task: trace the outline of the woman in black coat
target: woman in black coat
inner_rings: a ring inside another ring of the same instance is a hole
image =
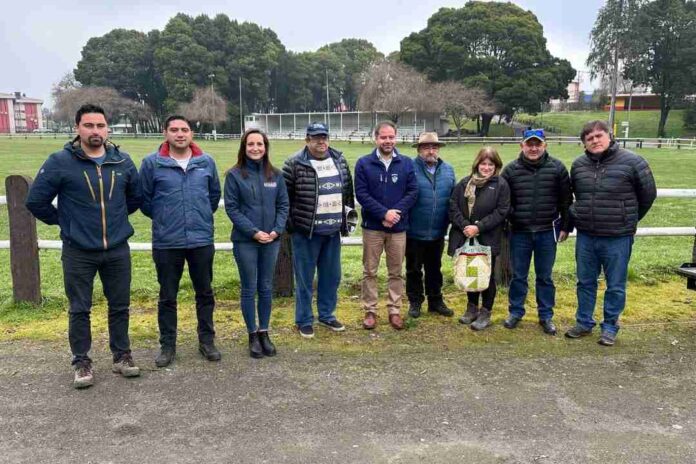
[[[490,286],[483,292],[468,293],[468,304],[465,314],[458,320],[463,324],[471,324],[472,330],[482,330],[491,324],[491,315],[496,293],[496,285],[492,270],[495,265],[495,260],[500,251],[504,223],[510,208],[510,191],[507,182],[499,176],[502,166],[500,156],[494,148],[484,146],[477,155],[472,166],[472,174],[461,180],[454,190],[450,199],[449,214],[452,226],[450,231],[448,253],[451,257],[470,238],[476,237],[480,244],[490,246],[492,255]],[[482,296],[482,305],[479,309],[479,300]]]

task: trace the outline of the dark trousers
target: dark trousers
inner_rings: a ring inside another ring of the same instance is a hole
[[[280,247],[280,239],[267,244],[262,244],[255,241],[251,242],[233,241],[233,253],[239,273],[241,286],[241,293],[240,304],[243,317],[249,334],[258,330],[266,332],[269,328],[272,306],[273,281],[276,263]],[[258,295],[258,303],[255,302]],[[257,323],[257,312],[258,314],[258,326]]]
[[[188,263],[188,269],[195,293],[196,309],[198,323],[197,332],[200,343],[212,343],[215,335],[213,319],[213,313],[215,302],[212,288],[213,270],[213,261],[215,250],[213,245],[189,249],[153,249],[153,259],[155,263],[160,288],[158,306],[158,321],[160,333],[160,346],[174,348],[176,344],[177,332],[177,296],[185,262]]]
[[[468,302],[478,306],[480,298],[482,301],[482,307],[492,311],[495,300],[496,292],[497,291],[494,273],[496,258],[496,256],[491,255],[491,275],[488,288],[482,292],[473,292],[467,293]]]
[[[424,288],[429,304],[442,301],[442,294],[443,276],[441,270],[441,258],[444,247],[444,238],[431,241],[426,241],[407,238],[405,255],[406,261],[406,290],[409,302],[423,303],[424,299]],[[425,279],[422,278],[425,273]]]
[[[108,303],[108,315],[109,345],[115,362],[124,354],[130,353],[130,343],[128,334],[131,272],[131,261],[129,245],[125,243],[113,249],[102,251],[91,251],[78,249],[64,243],[61,258],[63,267],[65,292],[69,302],[69,341],[73,357],[72,365],[82,361],[91,361],[88,355],[91,348],[91,334],[90,315],[91,311],[94,279],[98,272],[103,287],[103,291]]]

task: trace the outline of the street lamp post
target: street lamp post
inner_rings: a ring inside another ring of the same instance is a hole
[[[213,137],[215,141],[216,139],[216,122],[214,94],[214,79],[215,75],[216,74],[212,73],[208,75],[208,77],[211,81],[211,106],[212,110],[213,130]]]

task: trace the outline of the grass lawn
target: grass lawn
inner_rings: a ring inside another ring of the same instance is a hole
[[[593,120],[608,120],[610,114],[605,111],[574,111],[572,112],[563,112],[543,113],[532,115],[522,113],[515,116],[515,120],[522,123],[545,128],[555,135],[563,135],[578,136],[584,123]],[[629,138],[656,138],[660,113],[659,110],[640,110],[630,112],[630,121],[628,111],[616,111],[616,122],[619,134],[623,136],[624,132],[620,122],[629,121],[630,125]],[[691,138],[696,137],[696,131],[683,129],[683,120],[684,110],[671,110],[668,116],[666,127],[666,133],[668,138]]]
[[[629,301],[624,320],[627,325],[639,325],[655,321],[690,321],[695,308],[694,293],[685,290],[683,281],[671,272],[672,268],[691,259],[692,237],[652,237],[636,239],[630,272]],[[63,340],[66,336],[67,322],[59,251],[43,249],[40,253],[44,305],[36,308],[12,303],[12,288],[8,250],[0,250],[0,340],[21,339]],[[134,340],[154,344],[157,339],[156,305],[158,288],[150,252],[133,252],[132,316],[131,329]],[[231,252],[219,252],[215,262],[215,287],[218,303],[216,314],[221,336],[242,340],[243,324],[239,310],[239,280]],[[47,155],[60,147],[65,139],[4,139],[0,140],[0,177],[15,174],[34,176]],[[644,149],[638,152],[651,163],[659,188],[693,188],[696,169],[696,151]],[[343,251],[343,277],[338,314],[352,328],[359,328],[360,312],[358,299],[362,269],[360,247],[346,247]],[[574,284],[574,244],[571,240],[560,246],[555,273],[558,289],[558,320],[564,326],[572,323],[575,299]],[[696,200],[658,199],[641,226],[693,226],[696,222]],[[193,291],[189,279],[184,277],[180,296],[180,332],[184,338],[195,337]],[[453,165],[459,179],[468,173],[478,145],[452,145],[442,149],[441,156]],[[221,175],[233,164],[239,142],[225,141],[201,141],[201,147],[215,156]],[[280,299],[275,304],[273,324],[281,335],[292,339],[293,299]],[[413,329],[424,326],[402,343],[423,343],[435,336],[440,328],[454,322],[427,318],[409,325]],[[159,145],[157,140],[115,139],[133,158],[139,167],[141,159]],[[98,283],[95,288],[94,324],[96,337],[106,337],[105,303]],[[276,166],[302,146],[302,141],[271,141],[271,157]],[[463,310],[465,296],[453,288],[449,260],[443,259],[446,278],[445,295],[449,304],[458,311]],[[149,219],[138,212],[131,217],[136,232],[132,242],[149,242],[151,237]],[[333,145],[345,153],[352,167],[359,156],[371,151],[372,145],[342,142]],[[581,152],[580,145],[552,145],[548,150],[569,165]],[[223,210],[216,212],[216,242],[229,241],[231,225]],[[507,293],[501,289],[495,308],[495,321],[500,323],[506,312]],[[474,339],[479,341],[496,340],[506,344],[511,335],[501,329]],[[0,209],[0,241],[9,238],[6,207]],[[39,224],[39,238],[58,239],[58,228]],[[518,155],[518,145],[497,146],[505,162]],[[341,349],[361,349],[360,344],[352,345],[351,338],[336,339],[328,342]],[[453,344],[461,343],[459,332],[450,330]],[[400,146],[404,153],[413,155],[416,151],[409,146]],[[0,189],[4,195],[4,182]],[[534,298],[531,292],[529,302]]]

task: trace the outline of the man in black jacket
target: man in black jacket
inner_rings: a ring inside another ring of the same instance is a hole
[[[92,362],[88,354],[91,347],[90,317],[94,277],[99,274],[108,304],[109,343],[113,356],[112,371],[127,377],[139,376],[139,369],[133,362],[128,334],[131,272],[131,258],[127,239],[134,233],[127,216],[136,211],[140,205],[141,199],[137,169],[128,155],[107,141],[108,127],[103,108],[93,105],[83,105],[75,116],[77,137],[60,151],[52,154],[40,169],[30,190],[26,203],[27,208],[35,217],[49,225],[59,225],[62,242],[62,256],[65,290],[69,303],[69,322],[68,335],[73,358],[75,388],[89,387],[93,382]],[[51,202],[58,197],[57,209]]]
[[[336,319],[337,292],[341,277],[341,235],[348,235],[347,212],[354,209],[353,182],[348,164],[342,153],[330,148],[328,128],[324,124],[315,122],[308,126],[306,132],[306,146],[286,161],[283,168],[290,204],[290,212],[287,223],[288,231],[292,233],[293,263],[295,278],[295,321],[301,337],[310,338],[314,337],[312,303],[314,272],[319,269],[317,288],[317,309],[319,323],[333,331],[344,331],[344,325]]]
[[[576,325],[564,334],[569,338],[578,338],[590,334],[595,324],[593,317],[597,291],[597,282],[601,269],[604,269],[606,284],[603,309],[604,315],[599,343],[606,346],[613,345],[619,328],[618,319],[625,306],[628,266],[638,222],[647,214],[656,197],[656,186],[651,170],[645,159],[629,151],[620,148],[616,142],[611,140],[607,124],[602,121],[590,121],[583,127],[580,137],[585,146],[585,153],[575,160],[571,169],[571,181],[575,202],[570,209],[571,218],[578,232],[576,244],[577,286],[578,305],[576,315]]]
[[[555,288],[552,277],[552,270],[555,262],[557,242],[562,242],[567,238],[569,230],[568,209],[571,201],[570,182],[568,172],[562,162],[550,156],[546,149],[545,135],[543,129],[524,130],[520,156],[507,165],[501,175],[509,183],[511,194],[511,212],[509,217],[512,231],[510,242],[513,275],[509,290],[509,315],[503,325],[509,329],[515,329],[525,314],[524,306],[528,290],[528,275],[533,255],[536,277],[536,298],[539,322],[544,332],[550,335],[556,335],[557,331],[552,321],[555,298]]]

